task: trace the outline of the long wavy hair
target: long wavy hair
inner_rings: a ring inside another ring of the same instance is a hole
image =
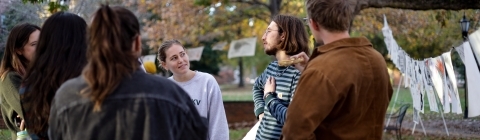
[[[50,112],[51,103],[57,89],[66,81],[72,78],[78,77],[86,63],[86,51],[87,47],[86,34],[87,23],[82,18],[74,14],[63,12],[57,12],[46,20],[42,28],[35,54],[34,59],[29,66],[23,84],[27,89],[25,93],[22,97],[22,103],[25,113],[26,128],[29,131],[37,134],[41,132],[46,132],[48,125],[48,120]]]
[[[280,34],[285,33],[285,41],[282,41],[279,45],[277,49],[286,51],[287,56],[288,55],[293,55],[297,54],[301,52],[305,52],[308,55],[310,51],[308,46],[308,42],[309,42],[307,33],[304,22],[298,18],[290,15],[283,15],[279,14],[279,15],[274,16],[272,20],[273,21],[278,25]]]
[[[18,55],[17,52],[19,51],[28,43],[30,35],[34,32],[41,29],[39,28],[41,27],[28,23],[25,23],[17,25],[16,26],[12,28],[8,37],[7,42],[5,46],[5,50],[4,55],[2,60],[1,58],[0,73],[0,80],[4,80],[8,72],[13,71],[17,72],[20,76],[24,76],[26,72],[26,68],[28,63],[29,63],[27,59],[23,56],[22,55]]]
[[[129,76],[139,68],[138,56],[132,50],[133,44],[140,34],[140,27],[139,22],[135,15],[130,11],[121,7],[110,7],[107,5],[102,5],[95,14],[89,30],[89,47],[87,51],[88,63],[83,72],[83,76],[89,86],[80,92],[85,96],[90,98],[94,103],[94,112],[101,111],[101,106],[106,97],[116,89],[122,79]]]

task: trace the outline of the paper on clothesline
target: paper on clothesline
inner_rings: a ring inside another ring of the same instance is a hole
[[[429,68],[430,63],[429,59],[426,59],[424,62],[424,72],[425,72],[423,76],[425,77],[424,80],[425,94],[423,95],[426,95],[429,103],[430,111],[438,112],[439,111],[438,109],[437,102],[433,85],[431,78],[430,78],[431,76]]]
[[[447,76],[446,78],[447,80],[445,81],[446,83],[447,90],[445,94],[446,94],[449,96],[451,103],[452,107],[451,109],[452,113],[462,114],[462,109],[460,104],[460,100],[457,87],[457,83],[455,74],[452,63],[451,58],[451,52],[447,52],[443,54],[442,55],[446,71]]]
[[[467,82],[469,83],[466,88],[468,89],[468,117],[475,117],[480,115],[480,102],[478,102],[478,99],[480,99],[480,86],[478,86],[478,83],[480,83],[480,71],[476,62],[475,59],[474,55],[470,46],[468,42],[467,42],[463,44],[465,53],[465,60],[466,78]]]

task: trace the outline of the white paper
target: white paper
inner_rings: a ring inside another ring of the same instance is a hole
[[[223,50],[224,48],[227,44],[227,42],[220,42],[216,43],[214,46],[213,44],[212,50]]]
[[[405,64],[406,66],[405,57],[407,56],[406,51],[405,53],[402,49],[400,52],[399,50],[398,59],[398,63],[397,68],[401,71],[399,72],[405,73]]]
[[[465,44],[464,42],[465,60],[466,61],[465,65],[467,81],[468,85],[467,84],[468,92],[468,117],[475,117],[480,115],[480,102],[477,100],[480,99],[480,85],[479,87],[480,79],[480,71],[474,58],[474,55],[470,46],[468,42],[466,42]]]
[[[462,44],[461,46],[455,47],[456,51],[459,55],[463,63],[465,63],[464,48]]]
[[[456,76],[454,71],[451,59],[451,52],[447,52],[443,54],[442,55],[446,71],[447,77],[448,80],[444,82],[447,82],[447,86],[450,99],[452,104],[452,109],[451,107],[452,113],[462,114],[462,110],[459,96],[457,86]]]
[[[424,61],[417,61],[416,73],[416,82],[418,86],[418,95],[416,96],[419,96],[420,106],[421,108],[418,110],[422,113],[424,113],[424,105],[425,103],[424,98],[425,100],[424,95],[425,90],[424,87],[424,75],[423,77],[424,71]]]
[[[429,62],[430,59],[426,59],[424,62],[424,72],[425,72],[423,76],[424,76],[424,80],[425,94],[423,95],[426,95],[428,99],[429,103],[430,111],[438,112],[438,106],[437,102],[436,97],[433,86],[433,83],[430,77],[431,77],[430,71],[428,66],[430,65]]]
[[[411,75],[410,88],[411,94],[412,96],[413,106],[416,110],[422,112],[423,114],[423,99],[421,93],[421,88],[420,79],[421,81],[419,74],[420,76],[418,69],[419,71],[419,65],[420,61],[414,60],[412,62],[412,66],[410,70]]]
[[[437,57],[435,58],[431,58],[429,61],[429,68],[431,76],[431,79],[435,90],[439,98],[442,105],[443,105],[443,100],[444,96],[443,90],[444,92],[443,85],[443,74],[437,67],[437,66],[442,65],[443,68],[443,62],[441,61],[441,57]]]
[[[200,46],[202,47],[189,48],[187,49],[187,53],[189,57],[189,60],[192,61],[200,61],[201,57],[203,52],[204,46]]]
[[[242,140],[255,140],[256,134],[260,124],[260,121],[259,121],[249,130],[251,131],[248,131],[246,135]]]
[[[444,83],[443,81],[444,85],[443,87],[444,89],[443,100],[442,104],[443,102],[444,113],[450,113],[451,110],[450,107],[451,100],[449,88],[448,78],[445,74],[445,72],[443,77],[444,79]]]
[[[257,37],[253,37],[251,38],[246,38],[238,40],[235,40],[230,43],[230,47],[228,52],[228,56],[229,60],[231,58],[247,56],[254,56],[255,54],[255,50]]]
[[[469,40],[471,49],[474,55],[477,59],[477,65],[480,64],[480,30],[478,30],[473,33],[469,35]]]
[[[413,111],[413,122],[417,124],[420,122],[420,117],[418,112],[417,109],[414,108]]]

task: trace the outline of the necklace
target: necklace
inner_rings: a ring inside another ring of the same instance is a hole
[[[279,75],[278,71],[280,71],[278,69],[280,69],[279,66],[277,66],[277,70],[275,76],[276,77],[282,76],[284,72],[288,69],[289,69],[290,66],[286,67]]]

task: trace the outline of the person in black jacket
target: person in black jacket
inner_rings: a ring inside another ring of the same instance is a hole
[[[87,64],[81,76],[65,82],[56,93],[52,105],[49,122],[49,137],[53,140],[123,140],[127,139],[138,140],[177,140],[184,139],[193,140],[197,139],[202,140],[207,138],[207,130],[206,119],[200,116],[187,93],[183,89],[167,79],[147,74],[139,66],[138,59],[141,55],[141,47],[140,28],[138,20],[132,12],[124,8],[102,5],[96,13],[88,31],[89,47],[87,51]]]

